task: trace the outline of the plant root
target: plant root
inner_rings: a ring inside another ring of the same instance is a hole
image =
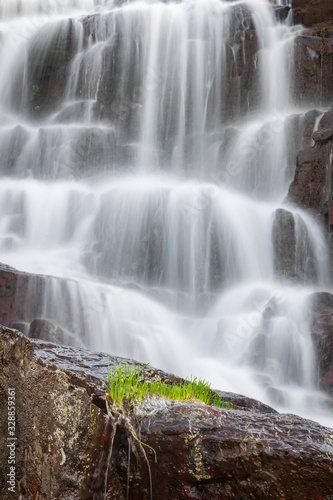
[[[142,442],[138,434],[131,421],[130,417],[123,404],[120,404],[116,402],[109,401],[108,395],[106,395],[106,404],[107,414],[110,419],[113,426],[111,437],[110,448],[107,461],[107,465],[105,477],[104,492],[104,500],[106,500],[108,477],[112,456],[114,441],[118,425],[122,424],[126,431],[129,442],[130,444],[132,442],[133,451],[139,459],[140,451],[147,465],[148,469],[150,485],[150,500],[153,500],[152,491],[152,481],[150,464],[144,447],[148,448],[154,453],[155,463],[157,462],[157,456],[155,450],[150,446]],[[129,480],[127,483],[127,495],[128,497]],[[130,463],[130,457],[127,462]],[[129,448],[129,455],[130,453],[130,446]]]

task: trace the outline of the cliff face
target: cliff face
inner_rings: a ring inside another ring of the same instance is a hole
[[[315,26],[320,23],[326,24],[332,28],[333,10],[333,5],[331,0],[292,0],[292,6],[294,10],[294,18],[296,23],[302,24],[306,27],[311,27]]]
[[[300,151],[297,156],[295,177],[293,182],[290,187],[289,194],[290,199],[303,208],[309,208],[314,209],[317,213],[324,214],[330,210],[332,199],[332,185],[331,181],[333,141],[333,112],[331,111],[324,115],[319,125],[331,124],[331,128],[322,128],[313,134],[314,145],[306,148]],[[330,219],[329,226],[333,223]]]
[[[296,500],[328,499],[330,495],[333,478],[333,443],[330,429],[292,415],[280,415],[268,407],[234,395],[230,400],[238,410],[228,410],[192,403],[153,404],[132,408],[127,421],[119,421],[114,439],[113,450],[107,477],[106,497],[103,495],[111,438],[115,423],[107,416],[102,379],[106,376],[108,363],[113,366],[122,360],[108,356],[43,342],[31,342],[19,332],[0,327],[0,400],[2,408],[7,408],[9,394],[15,394],[15,442],[15,493],[17,498],[28,499],[46,498],[75,500],[107,498],[117,500],[128,498],[142,500],[151,498],[194,499],[231,498],[270,499],[292,498]],[[0,487],[3,500],[14,498],[6,481],[9,466],[7,440],[8,432],[7,411],[2,411],[0,418],[1,441],[0,456]],[[138,434],[147,454],[147,462],[140,453],[134,455],[135,443],[129,432],[129,423]],[[158,374],[172,382],[175,378],[148,368],[144,375],[151,379]]]
[[[333,5],[331,1],[306,0],[294,0],[293,5],[295,22],[303,23],[307,29],[296,39],[295,56],[295,100],[302,106],[317,108],[327,108],[326,112],[316,111],[317,121],[311,143],[303,143],[304,148],[298,153],[294,180],[290,187],[289,199],[303,208],[309,208],[326,217],[325,222],[330,229],[333,223],[332,200],[333,110],[332,106],[333,102]]]
[[[295,56],[295,88],[294,99],[301,105],[312,106],[332,106],[333,94],[333,89],[332,85],[333,77],[333,3],[329,0],[294,0],[292,3],[295,24],[303,24],[307,29],[296,39]]]
[[[307,210],[319,220],[328,231],[328,243],[332,251],[333,211],[333,106],[333,3],[329,0],[294,0],[293,5],[295,22],[303,24],[307,29],[296,39],[295,56],[295,101],[302,106],[327,109],[327,112],[313,110],[307,113],[308,123],[312,123],[312,140],[307,139],[303,141],[303,148],[297,154],[295,176],[290,186],[288,200]],[[320,385],[328,392],[332,392],[333,382],[333,331],[331,325],[331,303],[326,294],[318,294],[313,301],[313,315],[312,336],[317,352],[318,377]],[[288,243],[290,249],[290,237]]]

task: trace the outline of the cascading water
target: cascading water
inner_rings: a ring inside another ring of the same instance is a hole
[[[142,361],[184,376],[192,374],[206,378],[218,389],[242,393],[279,408],[333,424],[325,407],[325,395],[316,388],[314,348],[311,341],[309,303],[312,292],[328,288],[329,278],[325,237],[309,216],[283,202],[294,173],[294,158],[298,145],[289,139],[296,119],[301,120],[302,112],[293,108],[290,96],[293,42],[297,29],[275,21],[272,7],[267,0],[184,0],[180,2],[83,0],[17,1],[1,1],[0,103],[0,142],[2,179],[0,186],[0,261],[25,271],[43,275],[43,300],[38,314],[62,327],[77,344]],[[294,280],[280,274],[275,261],[279,238],[271,237],[282,206],[295,226]],[[28,325],[34,316],[22,318]]]

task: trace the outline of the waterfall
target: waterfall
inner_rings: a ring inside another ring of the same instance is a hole
[[[142,361],[179,375],[204,377],[216,388],[257,398],[281,411],[293,412],[332,425],[324,393],[317,388],[315,351],[311,338],[311,295],[318,290],[330,290],[329,253],[323,231],[308,214],[284,202],[295,170],[295,156],[301,140],[293,141],[296,121],[300,128],[305,111],[294,108],[292,98],[294,38],[301,29],[275,19],[273,7],[290,5],[287,1],[245,0],[118,1],[114,0],[6,0],[0,5],[0,140],[1,162],[0,205],[0,262],[40,276],[43,284],[38,317],[51,321],[66,333],[74,344]],[[36,311],[20,320],[29,328]]]

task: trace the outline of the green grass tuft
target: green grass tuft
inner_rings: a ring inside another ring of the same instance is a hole
[[[220,408],[224,408],[233,409],[232,405],[225,403],[211,388],[210,384],[204,380],[195,378],[180,383],[166,384],[163,380],[159,379],[149,383],[141,379],[142,372],[148,364],[142,367],[136,366],[132,368],[127,365],[120,365],[113,369],[108,368],[108,374],[106,386],[110,397],[112,401],[121,404],[127,400],[138,401],[153,395],[167,398],[171,400],[186,401],[200,401],[208,405],[213,405]]]

